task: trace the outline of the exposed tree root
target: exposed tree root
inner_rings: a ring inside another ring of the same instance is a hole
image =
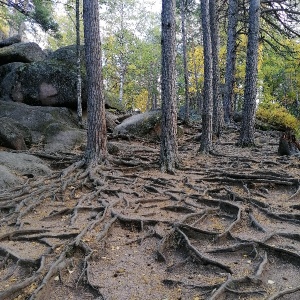
[[[190,242],[188,238],[180,229],[176,228],[176,230],[184,239],[187,245],[187,248],[191,250],[194,255],[199,259],[205,263],[217,266],[229,273],[232,274],[230,267],[229,267],[211,259],[207,257],[196,249]]]
[[[278,299],[283,296],[287,295],[292,294],[300,290],[300,285],[296,287],[291,289],[286,289],[275,294],[268,298],[268,300],[273,300]]]
[[[298,166],[295,162],[269,157],[267,149],[263,155],[253,151],[252,157],[247,149],[235,149],[233,142],[221,141],[222,146],[232,150],[223,154],[218,147],[219,156],[195,155],[196,147],[192,140],[187,139],[182,146],[183,161],[182,168],[173,175],[159,173],[157,162],[159,153],[156,148],[142,146],[126,147],[118,156],[110,159],[111,165],[86,166],[83,159],[74,163],[78,156],[68,155],[39,155],[53,162],[58,158],[62,164],[73,163],[62,171],[37,180],[30,179],[24,184],[0,195],[0,299],[39,299],[49,292],[49,299],[53,299],[59,291],[61,300],[68,293],[81,293],[73,299],[105,299],[107,290],[117,299],[139,298],[136,286],[143,290],[144,299],[217,299],[260,298],[279,299],[284,296],[294,298],[299,291],[300,239],[299,230],[300,216],[297,212],[299,191]],[[237,151],[244,154],[237,157]],[[131,286],[132,294],[126,287]]]

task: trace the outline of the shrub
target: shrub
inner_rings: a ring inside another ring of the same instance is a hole
[[[292,130],[299,138],[300,134],[300,121],[296,117],[289,113],[287,109],[279,104],[280,103],[260,103],[257,110],[256,115],[257,119],[276,127],[277,128],[281,130]]]

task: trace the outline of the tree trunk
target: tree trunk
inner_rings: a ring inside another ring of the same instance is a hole
[[[226,124],[232,123],[232,119],[233,117],[232,113],[233,97],[233,93],[235,78],[236,51],[237,28],[238,18],[238,0],[229,0],[228,21],[227,46],[226,63],[225,79],[225,83],[224,104],[223,102],[224,110],[224,120]]]
[[[260,0],[251,0],[249,10],[249,25],[248,32],[247,55],[246,64],[245,87],[244,94],[243,117],[241,127],[241,131],[240,135],[239,144],[241,146],[249,146],[254,145],[254,136],[255,114],[256,105],[257,89],[258,60],[259,38],[259,31],[260,9]]]
[[[203,35],[204,59],[204,82],[203,101],[202,124],[202,130],[200,150],[201,152],[208,153],[212,150],[212,105],[213,96],[212,85],[213,81],[212,74],[212,54],[211,35],[210,31],[209,8],[209,0],[201,0],[202,25]]]
[[[120,81],[119,96],[119,101],[121,105],[123,102],[124,86],[125,69],[125,67],[124,69],[122,65],[120,75]]]
[[[175,86],[176,82],[175,73],[175,57],[176,59],[175,48],[176,25],[175,18],[175,0],[163,0],[162,3],[162,74],[161,82],[162,96],[162,114],[161,135],[160,158],[161,171],[165,172],[174,173],[179,164],[177,138],[177,120],[176,97],[176,90]]]
[[[212,91],[213,89],[213,132],[219,137],[221,133],[224,121],[223,114],[223,109],[221,100],[220,89],[220,81],[219,58],[220,40],[219,35],[219,23],[218,16],[217,12],[219,8],[219,0],[210,0],[209,3],[210,18],[211,38],[211,44],[213,45],[212,52],[212,60],[213,82],[213,86]]]
[[[100,26],[99,23],[99,11],[98,0],[83,0],[83,7],[84,30],[85,48],[85,52],[87,76],[87,90],[88,94],[87,109],[88,116],[87,125],[87,147],[84,155],[87,165],[92,166],[96,165],[106,160],[107,156],[107,138],[105,112],[105,103],[103,95],[102,69],[101,56]]]
[[[82,87],[81,70],[81,63],[80,42],[80,5],[79,0],[76,0],[76,52],[77,60],[76,64],[77,70],[77,80],[76,84],[77,92],[77,113],[78,123],[81,128],[82,126],[82,98],[81,91]]]
[[[186,31],[185,27],[186,19],[186,2],[185,0],[181,0],[180,4],[181,20],[182,37],[183,57],[184,76],[185,90],[185,115],[184,120],[187,125],[189,122],[190,110],[189,89],[189,79],[188,75],[187,58],[187,50]]]

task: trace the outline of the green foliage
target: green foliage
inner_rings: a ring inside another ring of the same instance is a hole
[[[264,102],[277,102],[286,108],[289,112],[295,116],[300,116],[300,108],[298,102],[300,87],[300,71],[299,67],[300,51],[300,45],[298,41],[294,40],[281,39],[279,40],[286,48],[287,46],[291,49],[290,53],[285,51],[287,50],[282,48],[282,53],[276,52],[272,49],[266,47],[263,52],[263,64],[259,75],[262,86],[262,92],[261,97]]]
[[[33,0],[34,7],[34,11],[32,15],[32,18],[41,26],[44,31],[48,31],[57,32],[58,30],[58,25],[55,21],[53,17],[53,10],[52,6],[51,1]]]
[[[260,103],[258,108],[256,114],[257,119],[284,130],[291,130],[295,132],[299,137],[300,134],[300,120],[296,118],[296,117],[289,113],[287,109],[279,104],[280,103],[270,103],[263,102],[265,103]]]
[[[0,6],[0,30],[2,34],[7,35],[8,35],[9,30],[8,17],[8,10],[6,6]]]
[[[142,9],[140,1],[132,0],[123,0],[119,1],[104,1],[103,13],[102,18],[104,19],[103,34],[103,73],[105,88],[109,92],[110,98],[120,102],[126,109],[131,110],[138,109],[142,111],[146,110],[148,102],[158,94],[158,79],[160,75],[160,59],[161,55],[160,46],[160,38],[159,23],[153,14],[149,13],[145,14],[145,9]]]

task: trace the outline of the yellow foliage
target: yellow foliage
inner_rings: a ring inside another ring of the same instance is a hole
[[[275,126],[279,126],[293,131],[298,135],[300,134],[300,120],[299,120],[294,116],[289,113],[286,108],[277,103],[261,103],[258,108],[258,109],[256,113],[256,117],[264,122]]]
[[[147,107],[148,96],[148,91],[145,89],[143,89],[139,94],[134,97],[134,104],[135,108],[139,109],[141,112],[145,112]]]
[[[197,47],[192,47],[192,48],[188,53],[188,68],[189,74],[191,74],[189,79],[190,83],[189,90],[190,93],[196,93],[197,91],[197,85],[198,83],[201,87],[203,83],[204,73],[204,60],[203,47],[201,46],[195,46]]]

